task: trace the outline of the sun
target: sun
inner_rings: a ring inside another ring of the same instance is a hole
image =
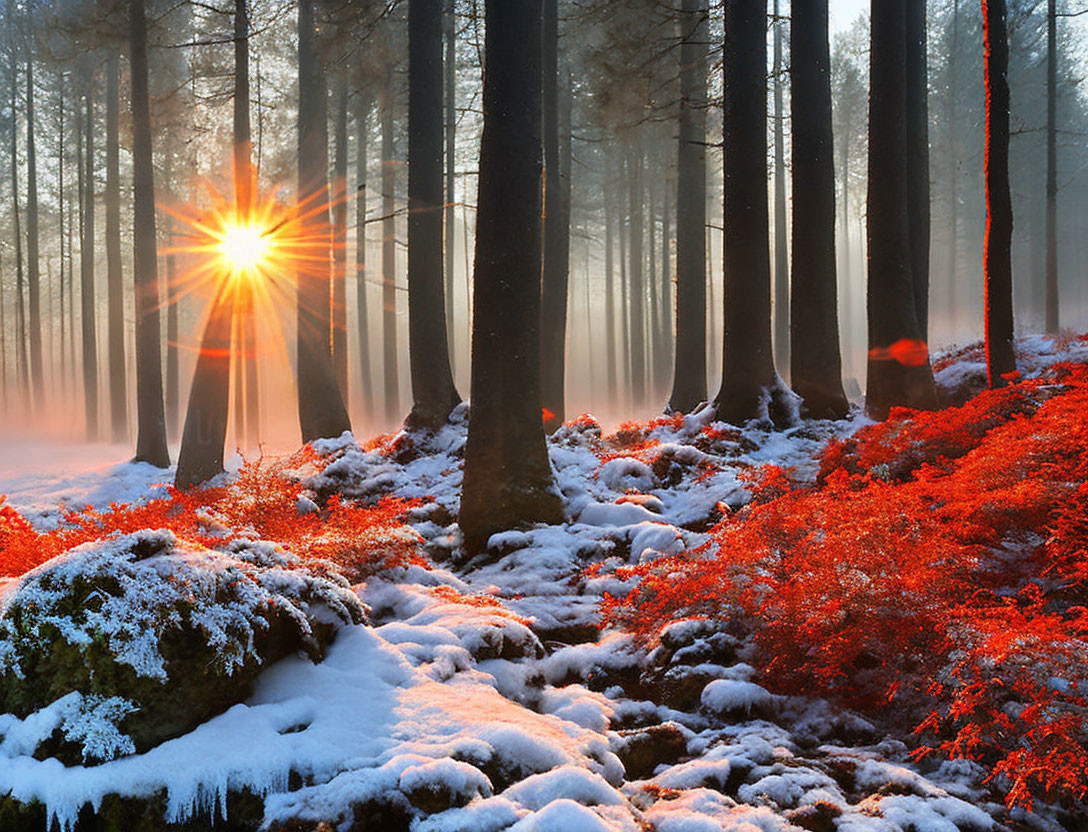
[[[267,268],[275,247],[275,242],[268,229],[258,224],[226,222],[223,226],[216,249],[226,268],[232,275],[253,274],[262,272]]]

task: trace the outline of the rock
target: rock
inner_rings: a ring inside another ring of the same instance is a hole
[[[836,820],[842,813],[840,807],[825,801],[820,801],[816,803],[804,806],[787,813],[786,818],[791,824],[813,832],[837,832]]]
[[[362,604],[339,575],[302,570],[298,559],[268,544],[240,543],[224,553],[177,540],[172,532],[147,530],[76,547],[23,576],[0,616],[0,710],[21,717],[49,708],[36,756],[54,756],[68,764],[101,762],[126,753],[139,752],[186,732],[248,696],[258,674],[269,664],[300,650],[318,661],[342,623],[360,623],[366,615]]]
[[[658,765],[671,765],[676,763],[687,754],[687,740],[677,723],[667,722],[645,728],[619,732],[620,740],[615,745],[613,750],[623,763],[628,780],[640,780],[651,776]]]

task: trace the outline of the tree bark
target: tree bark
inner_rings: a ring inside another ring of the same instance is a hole
[[[725,83],[724,139],[724,227],[725,323],[723,380],[715,402],[720,419],[739,425],[764,413],[766,397],[777,382],[771,344],[771,287],[765,135],[767,119],[766,85],[766,0],[726,0],[724,63]]]
[[[315,54],[314,0],[300,0],[298,51],[299,81],[298,152],[299,200],[311,207],[304,234],[315,241],[306,256],[314,265],[300,267],[297,273],[297,349],[298,407],[302,442],[309,443],[316,439],[337,437],[351,427],[332,363],[330,340],[330,226],[328,206],[327,93],[324,71]]]
[[[27,132],[27,253],[28,300],[29,314],[29,351],[32,395],[34,408],[39,411],[44,405],[44,383],[42,349],[41,290],[39,244],[40,245],[35,126],[33,61],[28,57],[26,65],[27,79],[26,116]]]
[[[560,523],[564,516],[549,462],[542,426],[540,388],[541,158],[541,1],[527,0],[518,3],[490,0],[486,4],[484,124],[480,153],[472,366],[472,403],[466,452],[460,523],[467,553],[483,552],[492,533],[536,522]]]
[[[630,372],[630,390],[634,407],[638,409],[647,402],[645,312],[646,289],[643,270],[643,237],[644,229],[642,176],[644,164],[643,150],[638,138],[633,138],[628,147],[627,179],[629,202],[629,235],[628,239],[629,253],[628,273],[630,288],[630,304],[627,308],[630,334],[629,350]]]
[[[82,171],[81,295],[81,326],[84,399],[87,439],[91,441],[98,441],[98,377],[94,263],[95,255],[93,107],[94,76],[88,78],[83,121],[83,151],[85,155]]]
[[[406,423],[411,427],[436,430],[446,422],[450,413],[461,401],[454,385],[449,358],[443,268],[443,123],[442,0],[409,0],[408,236],[409,343],[413,404]]]
[[[1047,15],[1047,115],[1046,138],[1047,169],[1046,176],[1046,279],[1045,302],[1045,329],[1048,334],[1057,334],[1060,328],[1057,229],[1057,149],[1056,136],[1057,80],[1056,5],[1055,0],[1048,0]]]
[[[790,318],[792,388],[802,397],[804,413],[815,418],[842,418],[850,409],[842,386],[837,304],[835,235],[835,191],[828,29],[828,0],[812,0],[793,6],[790,31],[791,115],[793,196],[791,309],[805,311]]]
[[[867,207],[868,269],[868,323],[869,337],[867,409],[872,418],[884,419],[893,405],[928,409],[936,406],[936,392],[926,346],[917,316],[908,203],[907,56],[906,29],[908,0],[873,0],[871,18],[871,44],[868,187]]]
[[[249,51],[249,15],[246,0],[235,0],[234,28],[235,78],[233,119],[234,137],[234,171],[236,210],[242,222],[249,222],[254,206],[256,179],[253,168],[250,110]],[[254,317],[254,291],[250,280],[244,279],[236,285],[237,296],[234,313],[237,333],[233,353],[236,369],[235,433],[237,445],[245,450],[259,444],[260,417],[258,380],[256,358],[256,323]]]
[[[986,93],[985,166],[987,216],[984,248],[985,290],[985,329],[988,383],[991,388],[1005,386],[1004,376],[1015,371],[1016,365],[1013,347],[1013,311],[1011,255],[1013,220],[1009,176],[1009,113],[1010,101],[1007,74],[1009,57],[1005,0],[982,0],[984,45],[984,66]]]
[[[606,185],[604,202],[605,220],[605,296],[606,378],[609,402],[617,403],[619,392],[616,334],[616,323],[614,248],[613,228],[614,224],[611,195]]]
[[[65,73],[61,72],[57,74],[58,106],[58,132],[57,153],[58,175],[57,179],[58,195],[57,203],[58,209],[58,239],[60,254],[59,285],[59,335],[60,347],[59,351],[60,389],[62,397],[67,389],[68,377],[65,284],[66,229],[65,146],[65,110],[64,91],[66,79]],[[70,258],[70,248],[67,253]]]
[[[386,421],[391,424],[399,419],[400,404],[398,361],[396,269],[395,163],[393,158],[394,146],[394,127],[393,114],[394,100],[392,67],[386,69],[380,104],[381,115],[382,167],[381,184],[383,217],[382,224],[382,296],[383,310],[382,321],[385,412]]]
[[[779,0],[774,0],[773,39],[773,89],[774,111],[773,118],[774,174],[774,295],[772,307],[773,317],[773,348],[779,367],[790,367],[790,284],[786,196],[786,180],[784,154],[784,124],[785,114],[783,102],[782,25]],[[791,20],[791,34],[794,27]],[[794,57],[791,52],[791,66]],[[791,15],[794,10],[791,3]]]
[[[444,69],[445,91],[445,201],[444,211],[445,231],[445,301],[446,327],[449,344],[448,349],[451,371],[456,369],[456,334],[454,304],[455,265],[456,139],[456,17],[455,0],[445,0],[444,18],[445,58]]]
[[[107,58],[106,109],[106,183],[105,208],[107,268],[108,334],[108,359],[111,421],[111,437],[115,443],[125,442],[128,436],[124,322],[124,308],[121,245],[119,153],[119,50],[111,49]]]
[[[707,399],[706,316],[706,126],[707,46],[709,38],[709,16],[706,0],[683,0],[681,22],[680,78],[681,92],[677,162],[676,208],[677,214],[676,245],[676,325],[673,382],[668,408],[678,412],[689,412]]]
[[[332,346],[333,362],[343,402],[349,401],[349,366],[347,344],[347,298],[346,294],[347,242],[347,145],[348,95],[346,78],[341,77],[336,80],[336,110],[334,114],[334,174],[332,190],[333,251],[332,302]]]
[[[544,230],[542,280],[542,343],[541,348],[542,404],[545,411],[544,430],[549,434],[562,425],[565,418],[565,358],[569,273],[569,178],[564,175],[560,159],[560,125],[558,43],[558,0],[543,0],[542,84],[544,171]]]
[[[130,0],[130,61],[133,138],[134,221],[133,240],[136,334],[137,438],[135,460],[165,468],[169,465],[163,397],[161,354],[160,307],[156,237],[155,192],[148,85],[148,62],[145,0]]]
[[[371,371],[368,299],[367,249],[366,236],[367,208],[367,182],[368,178],[367,161],[368,134],[367,123],[371,100],[360,93],[357,99],[357,111],[355,116],[356,134],[356,237],[355,242],[357,307],[360,379],[364,414],[373,415],[373,384]]]
[[[912,0],[906,4],[906,94],[908,221],[910,233],[911,263],[915,308],[921,339],[928,343],[929,297],[930,221],[930,176],[928,119],[928,77],[926,15],[926,0]]]

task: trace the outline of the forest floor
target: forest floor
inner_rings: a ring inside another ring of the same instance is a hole
[[[209,502],[195,507],[157,485],[170,474],[141,465],[108,463],[109,451],[23,447],[25,462],[0,468],[0,494],[30,523],[16,569],[14,536],[0,527],[0,623],[27,593],[41,605],[54,597],[40,578],[58,559],[38,565],[55,544],[61,562],[90,555],[133,567],[151,516],[173,531],[155,557],[189,559],[216,547],[235,556],[257,537],[333,563],[366,611],[339,628],[319,663],[291,654],[264,669],[231,707],[174,737],[134,754],[123,738],[124,716],[62,698],[27,713],[0,718],[0,829],[44,828],[207,828],[305,830],[336,829],[489,832],[718,832],[970,832],[1006,828],[1047,831],[1088,828],[1088,814],[1075,791],[1026,808],[1008,803],[1009,778],[991,777],[993,755],[917,756],[912,707],[865,708],[830,694],[827,681],[778,678],[764,642],[739,609],[723,603],[717,616],[664,593],[678,558],[728,557],[720,525],[763,492],[767,473],[787,471],[791,489],[814,488],[829,442],[845,443],[872,424],[859,412],[840,422],[803,421],[785,430],[754,423],[742,430],[713,421],[711,410],[622,427],[608,436],[588,416],[571,421],[548,441],[568,522],[494,537],[488,558],[463,559],[456,522],[467,414],[463,405],[437,434],[394,434],[359,445],[349,436],[315,444],[314,453],[257,462],[226,476]],[[1088,340],[1030,338],[1017,345],[1024,376],[1044,377],[1057,362],[1088,364]],[[961,401],[980,388],[985,373],[976,347],[939,361],[938,383]],[[75,613],[53,629],[72,644],[103,638],[123,663],[133,634],[120,627],[91,638]],[[654,596],[602,622],[602,601],[624,597],[649,575],[662,582]],[[57,508],[96,507],[94,536],[57,537],[79,520]],[[84,764],[49,756],[49,741],[58,737],[83,745]],[[284,506],[311,530],[277,533],[271,516]],[[280,558],[262,588],[286,585],[283,573],[310,567]],[[157,501],[166,507],[157,515],[108,506]],[[324,621],[312,597],[300,606],[313,621]],[[231,629],[206,625],[208,643]],[[178,515],[196,517],[198,535]]]

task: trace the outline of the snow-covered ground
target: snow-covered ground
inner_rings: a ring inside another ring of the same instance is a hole
[[[709,409],[653,429],[648,454],[605,440],[590,422],[574,422],[554,435],[549,447],[569,522],[496,536],[491,547],[500,557],[467,563],[459,558],[456,514],[467,419],[464,407],[433,437],[399,436],[396,445],[365,452],[348,436],[318,445],[333,461],[308,484],[316,491],[369,499],[386,494],[427,499],[411,517],[432,568],[406,567],[354,587],[370,611],[370,624],[343,627],[322,664],[292,656],[265,670],[251,697],[186,734],[146,751],[87,768],[29,756],[37,738],[49,735],[63,715],[41,711],[23,720],[0,716],[0,794],[42,802],[64,830],[71,829],[83,804],[97,806],[108,793],[149,797],[165,789],[166,820],[182,821],[198,812],[227,814],[227,795],[247,789],[264,798],[264,827],[329,822],[336,828],[410,828],[416,832],[720,832],[820,832],[949,832],[996,829],[1005,807],[994,801],[981,768],[965,761],[910,763],[907,748],[866,720],[821,701],[773,695],[758,683],[743,646],[723,627],[695,621],[675,625],[651,654],[640,649],[623,633],[598,631],[597,606],[604,592],[620,589],[608,567],[636,563],[700,544],[711,521],[748,498],[739,475],[750,466],[773,463],[812,477],[817,455],[830,437],[847,434],[866,422],[860,414],[840,423],[808,422],[784,432],[754,425],[743,431],[712,423]],[[164,479],[163,471],[111,460],[109,448],[51,450],[46,445],[0,464],[0,493],[44,528],[56,522],[55,503],[100,505],[138,498]],[[1069,355],[1042,338],[1021,343],[1028,370]],[[969,357],[940,373],[948,387],[979,371]],[[1051,814],[1013,815],[1025,828],[1060,829]],[[1075,359],[1088,361],[1088,344],[1072,346]]]

